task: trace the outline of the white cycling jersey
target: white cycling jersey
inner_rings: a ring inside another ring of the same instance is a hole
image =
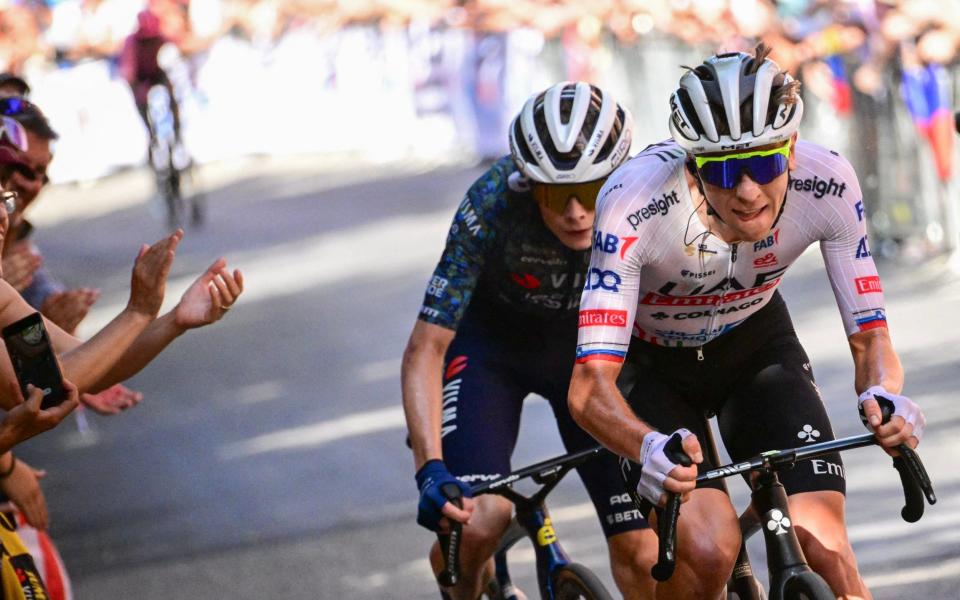
[[[847,159],[816,144],[802,141],[795,146],[796,168],[791,171],[784,207],[768,236],[760,241],[728,244],[708,231],[697,215],[686,177],[685,152],[671,141],[650,146],[612,174],[598,196],[593,254],[579,314],[578,363],[593,359],[623,361],[632,335],[648,343],[669,346],[700,346],[726,333],[764,306],[773,295],[789,265],[811,244],[818,241],[847,334],[887,325],[879,276],[869,250],[860,185]]]

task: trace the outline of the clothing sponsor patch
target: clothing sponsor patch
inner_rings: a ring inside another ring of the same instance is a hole
[[[603,270],[596,268],[591,268],[589,272],[586,284],[584,290],[591,290],[602,289],[613,292],[619,292],[619,286],[622,282],[620,275],[613,271]]]
[[[817,175],[812,178],[802,179],[789,178],[788,187],[798,191],[813,192],[813,196],[818,199],[827,194],[842,198],[846,187],[846,182],[838,182],[831,177],[829,180],[820,179]]]
[[[668,193],[664,193],[661,198],[654,198],[646,205],[627,216],[627,221],[631,226],[635,232],[638,226],[643,222],[657,215],[666,215],[669,211],[671,207],[680,203],[677,192],[674,190]]]
[[[676,296],[664,295],[651,292],[646,294],[639,303],[645,305],[668,306],[713,306],[728,302],[734,302],[763,293],[776,287],[780,281],[779,277],[758,287],[731,292],[721,295],[683,296]]]
[[[766,238],[759,241],[755,242],[753,246],[754,252],[758,252],[763,249],[769,248],[775,245],[779,242],[779,236],[780,230],[778,229]]]
[[[879,276],[868,276],[855,279],[856,288],[859,295],[882,292],[882,289]]]
[[[445,380],[448,380],[460,373],[467,367],[468,357],[463,355],[454,358],[448,363],[444,377]]]
[[[431,280],[426,291],[427,295],[438,298],[442,298],[445,290],[449,283],[449,281],[445,278],[434,275]]]
[[[767,253],[762,257],[755,259],[753,262],[754,267],[759,268],[764,268],[778,265],[777,257],[772,253]]]
[[[589,310],[583,310],[579,312],[579,327],[603,326],[618,327],[622,328],[627,326],[627,310],[622,310],[593,309]]]
[[[526,289],[536,289],[540,287],[541,283],[539,279],[533,275],[528,273],[510,273],[509,275],[512,281],[518,285]]]

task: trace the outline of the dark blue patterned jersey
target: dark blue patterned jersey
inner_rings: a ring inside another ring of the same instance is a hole
[[[469,304],[493,318],[522,319],[527,323],[576,321],[590,250],[576,251],[565,247],[545,225],[527,184],[510,158],[506,157],[499,160],[470,187],[456,213],[449,231],[444,251],[428,284],[419,316],[421,320],[456,330]]]

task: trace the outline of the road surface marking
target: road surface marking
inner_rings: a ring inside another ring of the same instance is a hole
[[[265,453],[319,446],[342,439],[406,426],[402,406],[395,406],[387,408],[351,414],[340,418],[308,426],[285,429],[254,437],[250,439],[225,445],[220,448],[219,454],[222,459],[227,460],[253,456]]]
[[[233,252],[228,256],[228,268],[241,268],[247,285],[236,311],[243,311],[244,304],[305,292],[317,286],[333,284],[387,276],[394,277],[401,273],[419,270],[425,286],[431,266],[442,250],[444,235],[450,221],[450,210],[446,210],[422,215],[394,217],[355,227],[323,233],[312,237],[253,251]],[[81,325],[81,337],[93,334],[112,320],[128,303],[125,297],[115,301],[95,306]],[[200,272],[169,279],[167,284],[164,311],[171,309]]]
[[[356,379],[366,383],[371,383],[389,379],[394,377],[399,381],[401,362],[401,358],[394,358],[366,364],[360,367],[356,371]]]
[[[263,382],[245,386],[236,392],[236,401],[241,404],[255,404],[274,400],[283,397],[283,386],[281,382],[275,380]]]
[[[898,586],[921,582],[926,582],[953,577],[960,577],[960,558],[940,562],[940,564],[892,571],[887,570],[884,574],[863,577],[868,588],[876,588]]]

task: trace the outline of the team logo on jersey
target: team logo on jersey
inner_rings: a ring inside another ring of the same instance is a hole
[[[441,298],[444,296],[444,292],[449,283],[449,281],[445,278],[436,275],[432,277],[426,292],[427,295],[432,297]]]
[[[676,296],[660,293],[649,292],[641,299],[640,304],[646,305],[679,307],[714,306],[729,302],[735,302],[764,293],[776,287],[781,279],[777,278],[757,287],[719,294]],[[670,288],[669,284],[663,288]]]
[[[452,233],[457,234],[461,225],[467,228],[473,236],[479,235],[482,230],[479,217],[471,204],[470,196],[464,198],[458,211],[458,217],[452,228]]]
[[[778,243],[779,233],[779,228],[766,238],[762,240],[755,242],[753,246],[754,252],[758,252],[763,249],[771,247]]]
[[[666,215],[669,211],[671,207],[681,203],[675,190],[668,193],[664,193],[661,198],[657,198],[651,199],[650,203],[631,214],[627,216],[627,221],[635,232],[639,224],[657,215]]]
[[[872,256],[868,244],[868,239],[865,234],[860,240],[857,249],[855,257],[856,259],[860,259],[867,258]]]
[[[594,249],[598,251],[610,254],[616,254],[619,247],[620,258],[624,260],[625,254],[632,244],[636,242],[639,238],[635,236],[620,238],[613,234],[605,234],[599,230],[595,233],[594,240]],[[621,241],[623,242],[621,247]]]
[[[778,265],[777,257],[772,253],[768,253],[762,257],[758,258],[753,261],[754,268],[762,268],[774,266]]]
[[[879,276],[869,276],[855,279],[855,283],[858,294],[862,295],[872,293],[877,293],[882,292],[882,289]]]
[[[621,277],[614,271],[603,270],[596,268],[591,268],[589,272],[586,284],[584,290],[591,290],[602,289],[613,292],[619,292],[619,287],[622,282]]]
[[[695,279],[703,279],[712,275],[716,274],[717,270],[713,270],[701,272],[695,272],[684,269],[681,272],[681,276],[683,277]]]
[[[607,326],[623,328],[627,326],[627,311],[623,310],[592,309],[588,310],[583,310],[579,312],[579,328],[597,326]]]
[[[620,241],[619,237],[613,234],[605,234],[601,231],[597,230],[595,234],[594,239],[594,249],[606,253],[611,254],[616,253]]]
[[[528,273],[518,274],[520,273],[510,273],[509,276],[512,281],[518,285],[526,289],[536,289],[540,287],[541,283],[539,279],[533,275]]]
[[[464,355],[454,357],[448,364],[445,372],[444,379],[447,381],[467,368],[468,357]]]
[[[842,198],[846,187],[846,182],[836,182],[832,177],[827,181],[815,176],[811,179],[797,179],[791,178],[788,183],[788,187],[797,191],[812,192],[814,197],[819,199],[828,194]]]

